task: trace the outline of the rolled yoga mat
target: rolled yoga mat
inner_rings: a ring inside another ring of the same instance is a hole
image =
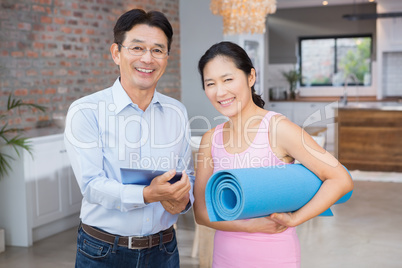
[[[320,188],[322,181],[312,172],[301,164],[289,164],[285,165],[256,168],[232,169],[219,171],[212,175],[207,183],[205,193],[206,205],[209,217],[211,221],[227,221],[267,216],[275,212],[289,212],[296,211],[307,203],[315,194]],[[353,191],[351,191],[338,200],[335,204],[344,203],[351,197]],[[333,212],[329,208],[319,216],[333,216]]]

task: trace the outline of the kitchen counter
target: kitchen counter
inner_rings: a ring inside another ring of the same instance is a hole
[[[402,104],[388,103],[378,104],[374,105],[370,104],[365,106],[359,103],[359,105],[350,104],[345,107],[338,107],[336,121],[337,125],[337,139],[338,143],[336,147],[339,161],[350,170],[385,171],[402,172],[402,140],[400,136],[402,132]]]
[[[34,128],[26,131],[21,135],[28,138],[35,138],[48,136],[61,134],[64,133],[64,129],[63,128],[55,127],[46,127],[42,128]]]
[[[298,97],[297,99],[293,100],[288,99],[276,100],[268,100],[271,102],[333,102],[340,101],[340,97],[334,96],[320,96],[316,97]],[[361,96],[357,98],[354,96],[348,96],[348,100],[353,103],[355,102],[364,103],[371,102],[380,103],[389,102],[400,103],[402,106],[402,98],[400,97],[388,97],[381,100],[377,100],[375,96]]]
[[[340,109],[345,109],[349,110],[358,109],[375,110],[392,111],[402,111],[402,103],[396,102],[351,102],[353,103],[349,103],[345,106],[340,106],[335,108]]]

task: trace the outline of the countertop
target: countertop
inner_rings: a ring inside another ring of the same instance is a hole
[[[288,99],[280,100],[270,100],[268,101],[274,103],[277,102],[331,102],[340,101],[340,97],[338,96],[322,96],[318,97],[298,97],[297,99],[293,100]],[[402,97],[389,97],[379,100],[374,96],[359,96],[361,97],[357,98],[354,96],[348,96],[348,101],[351,102],[400,102],[402,105]]]
[[[402,103],[398,102],[350,102],[347,104],[348,105],[335,107],[337,109],[355,110],[356,109],[372,110],[393,111],[402,111]]]
[[[64,132],[64,128],[54,127],[56,126],[50,126],[52,127],[35,128],[25,131],[22,135],[23,137],[32,138],[39,138],[47,136],[63,134]]]
[[[283,102],[301,103],[306,102],[339,102],[339,105],[334,106],[335,109],[365,109],[391,111],[402,111],[402,98],[398,97],[391,97],[385,98],[381,100],[377,100],[374,96],[363,96],[358,98],[354,97],[348,97],[348,103],[344,106],[341,104],[340,97],[299,97],[295,100],[270,100],[270,103]]]

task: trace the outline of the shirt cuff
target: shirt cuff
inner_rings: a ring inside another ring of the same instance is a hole
[[[187,212],[189,212],[187,211],[191,208],[192,204],[191,206],[191,202],[189,199],[189,202],[187,204],[185,209],[181,212],[179,213],[181,214],[185,214]]]
[[[144,201],[143,192],[144,187],[145,189],[145,185],[124,185],[122,188],[121,196],[122,202],[122,206],[124,210],[124,211],[128,211],[134,209],[145,207],[147,205]]]

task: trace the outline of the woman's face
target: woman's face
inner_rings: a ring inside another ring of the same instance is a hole
[[[217,56],[208,62],[205,66],[203,71],[204,77],[204,81],[203,81],[206,94],[208,98],[217,110],[223,115],[230,117],[236,116],[239,113],[246,107],[253,104],[251,91],[251,87],[255,82],[255,70],[251,68],[251,74],[247,76],[243,71],[237,68],[235,64],[230,58],[223,56]]]

